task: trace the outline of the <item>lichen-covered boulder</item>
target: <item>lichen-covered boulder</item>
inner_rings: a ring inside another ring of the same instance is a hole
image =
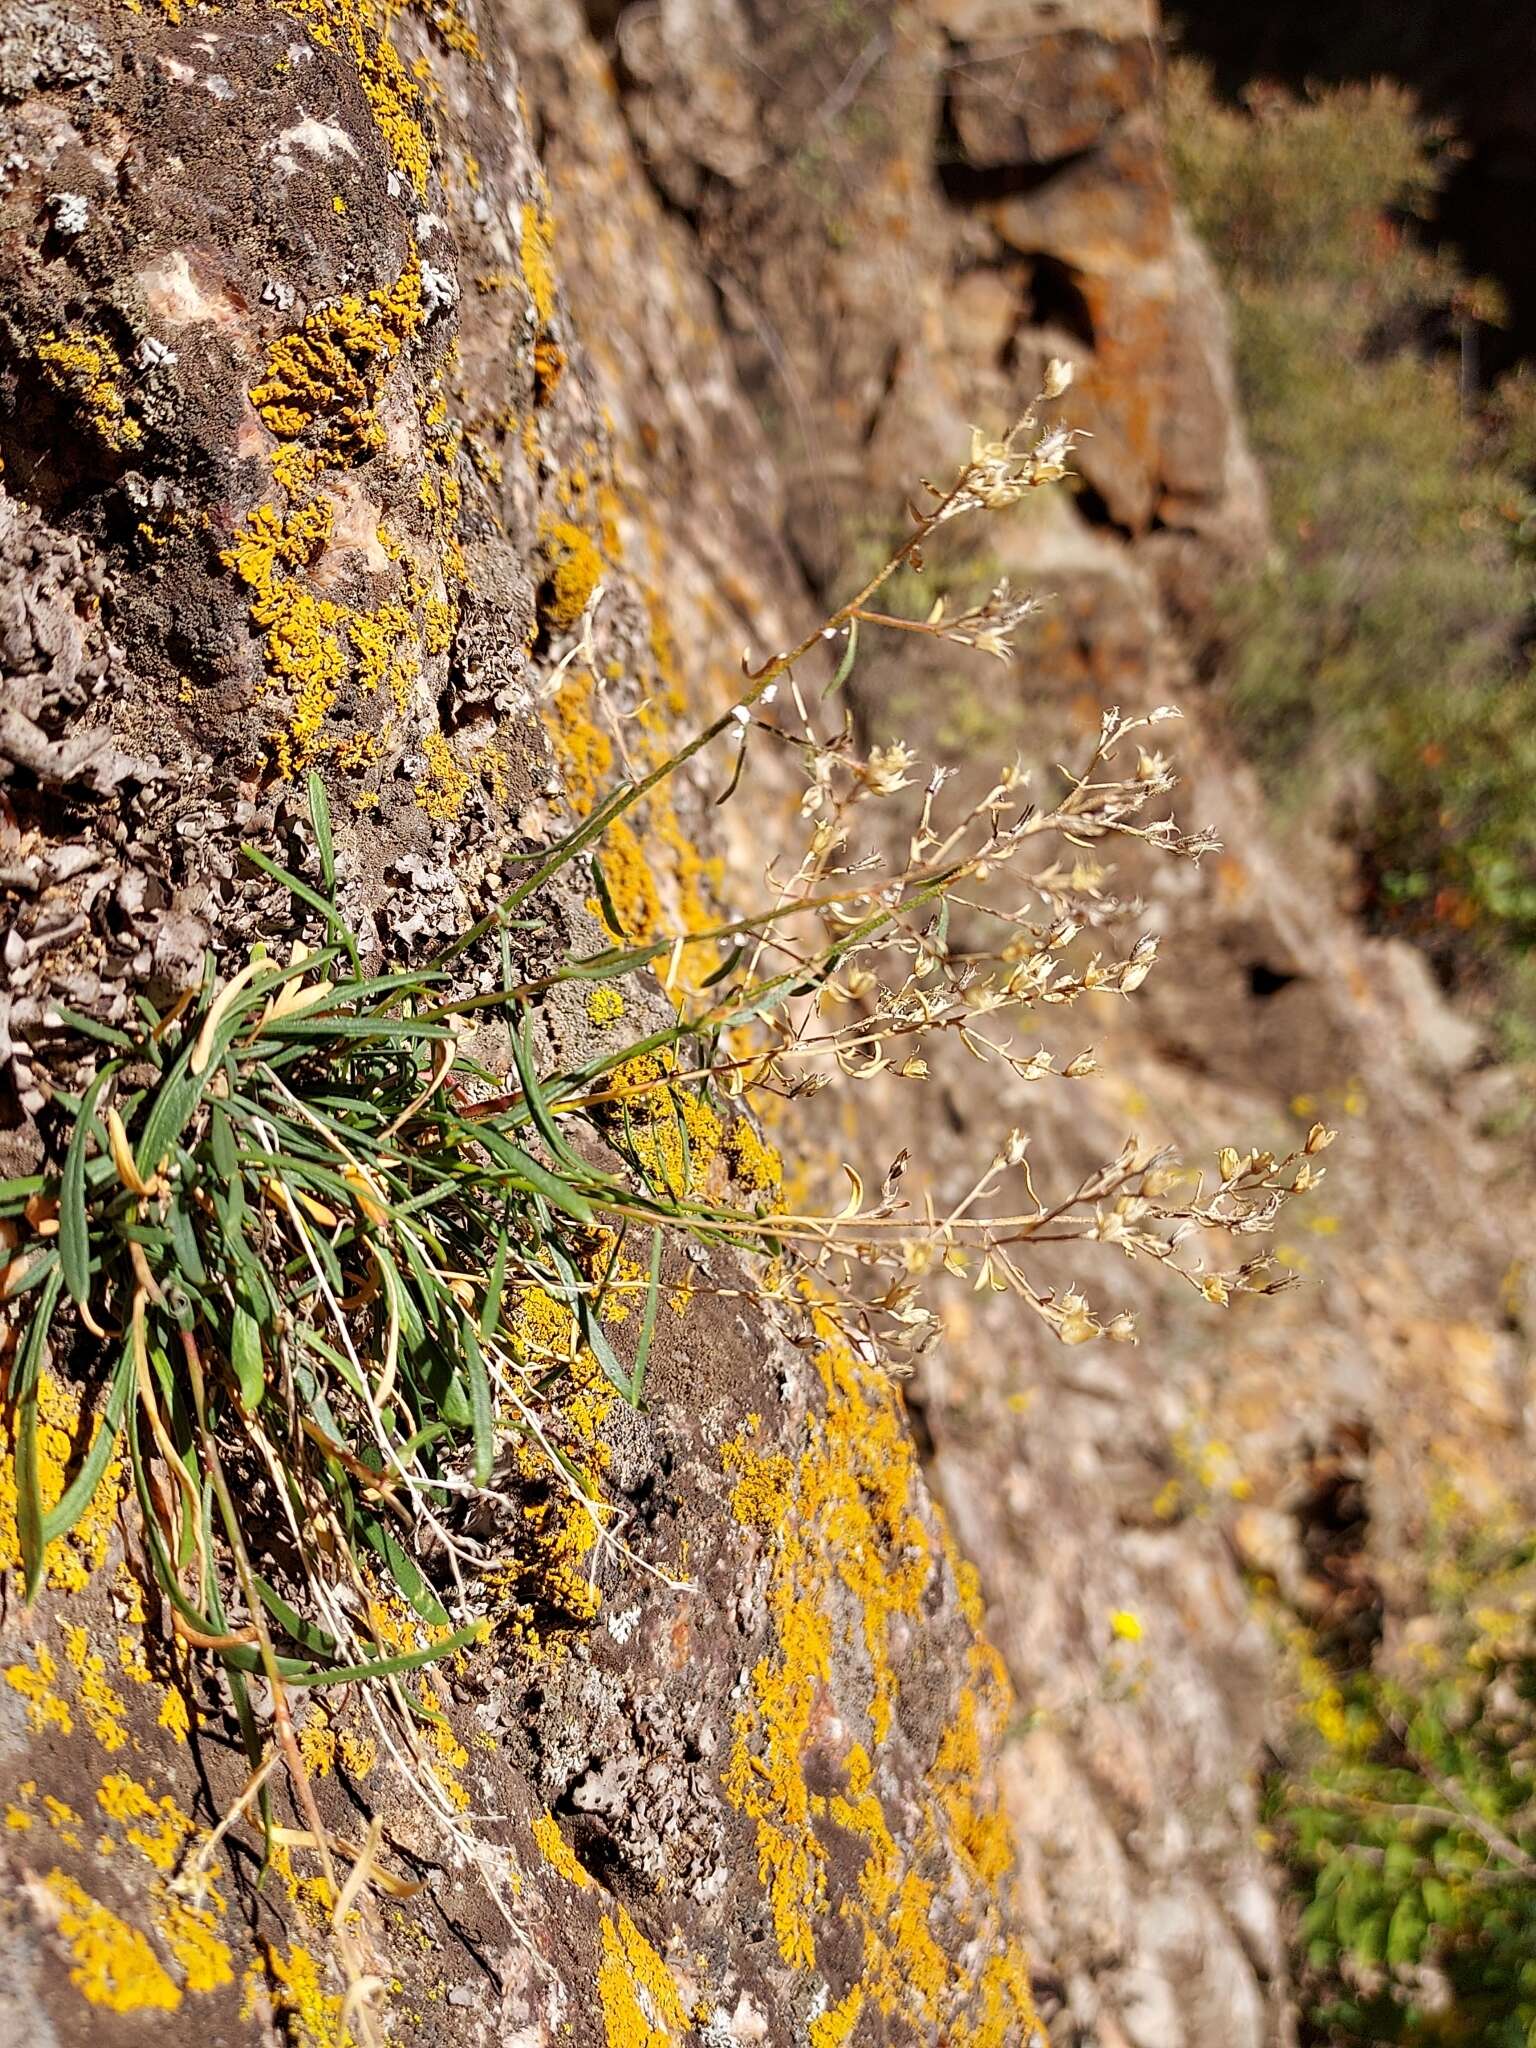
[[[93,1047],[145,999],[166,1012],[214,956],[223,975],[298,927],[294,896],[241,854],[248,844],[313,878],[306,777],[328,788],[341,904],[371,960],[420,959],[501,895],[510,865],[592,808],[618,760],[594,676],[634,715],[627,744],[658,759],[686,713],[699,615],[740,602],[763,624],[785,556],[742,482],[762,453],[749,434],[711,522],[716,577],[696,544],[673,572],[668,521],[615,462],[611,420],[646,413],[645,372],[574,321],[561,284],[561,231],[530,129],[562,108],[522,96],[518,45],[548,52],[578,24],[560,11],[371,0],[45,0],[0,26],[0,651],[0,882],[8,931],[0,993],[6,1172],[58,1160]],[[510,1442],[498,1459],[485,1526],[487,1639],[429,1663],[433,1631],[382,1587],[359,1586],[373,1638],[405,1659],[390,1704],[354,1682],[289,1695],[313,1814],[280,1766],[253,1780],[228,1682],[148,1571],[143,1520],[172,1478],[110,1451],[85,1516],[46,1550],[37,1600],[22,1602],[23,1502],[0,1491],[0,1862],[0,2029],[28,2043],[271,2042],[318,2048],[374,2038],[652,2048],[668,2042],[1023,2044],[1036,2030],[990,1760],[1012,1708],[975,1585],[927,1496],[899,1395],[812,1307],[768,1309],[724,1252],[666,1264],[644,1408],[619,1400],[558,1301],[527,1295],[518,1327],[531,1357],[563,1353],[537,1447]],[[707,791],[680,781],[605,843],[606,889],[632,934],[699,925],[723,898]],[[93,1350],[59,1324],[37,1388],[37,1489],[55,1504],[104,1428]],[[746,1125],[698,1117],[675,1161],[669,1125],[651,1133],[663,1171],[771,1195],[777,1160]],[[628,998],[608,991],[544,1006],[547,1045],[586,1048],[620,1027]],[[676,284],[699,326],[656,342],[670,436],[688,360],[722,363],[693,281]],[[603,929],[580,888],[542,901],[530,947],[552,960]],[[601,1517],[560,1476],[578,1467],[603,1489]],[[730,595],[734,546],[764,589]],[[5,1287],[20,1288],[30,1250],[8,1243]],[[613,294],[652,289],[614,262]],[[279,1701],[254,1688],[263,1740]]]

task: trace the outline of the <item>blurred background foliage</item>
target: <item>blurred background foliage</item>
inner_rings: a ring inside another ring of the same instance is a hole
[[[1351,853],[1361,909],[1372,922],[1418,940],[1452,988],[1487,1012],[1506,1053],[1536,1056],[1536,668],[1531,615],[1536,592],[1536,379],[1519,364],[1491,386],[1477,376],[1478,337],[1503,316],[1497,287],[1467,277],[1452,252],[1418,233],[1456,150],[1400,86],[1349,84],[1302,93],[1252,86],[1236,101],[1219,97],[1207,67],[1186,57],[1170,67],[1170,124],[1183,196],[1222,271],[1232,307],[1243,400],[1271,493],[1275,544],[1264,575],[1226,594],[1211,665],[1224,679],[1239,737],[1280,808],[1324,827]]]
[[[1471,276],[1443,231],[1440,197],[1468,154],[1398,83],[1350,81],[1299,88],[1238,83],[1229,36],[1221,75],[1191,56],[1170,66],[1169,119],[1182,195],[1227,284],[1246,417],[1270,490],[1275,543],[1263,575],[1226,592],[1206,660],[1280,817],[1335,841],[1365,917],[1424,946],[1446,984],[1487,1019],[1495,1050],[1525,1062],[1536,1056],[1536,388],[1499,287]],[[1306,2041],[1536,2048],[1536,1540],[1507,1532],[1450,1542],[1426,1566],[1424,1612],[1378,1641],[1343,1649],[1287,1613],[1294,1691],[1276,1733],[1266,1796],[1268,1843],[1291,1881],[1293,1950]]]

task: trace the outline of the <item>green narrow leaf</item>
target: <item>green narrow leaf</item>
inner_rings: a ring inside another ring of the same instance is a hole
[[[366,1541],[385,1565],[402,1595],[421,1619],[434,1626],[445,1626],[449,1617],[432,1589],[382,1518],[359,1509],[357,1513],[357,1525]]]
[[[473,1477],[476,1485],[483,1488],[489,1483],[494,1459],[495,1437],[492,1392],[479,1341],[472,1327],[466,1321],[462,1330],[464,1356],[469,1386],[474,1453]]]
[[[55,1262],[26,1331],[12,1384],[15,1407],[16,1445],[14,1455],[18,1532],[23,1570],[24,1604],[30,1606],[40,1587],[45,1556],[44,1509],[41,1496],[37,1440],[37,1401],[43,1348],[64,1286],[63,1273]]]
[[[60,1185],[58,1248],[64,1282],[77,1308],[86,1309],[89,1295],[90,1241],[85,1199],[86,1152],[94,1125],[94,1111],[103,1091],[117,1071],[117,1062],[108,1062],[95,1077],[87,1090],[70,1140]]]
[[[199,1288],[207,1288],[208,1278],[192,1218],[184,1199],[174,1199],[170,1206],[167,1222],[172,1247],[184,1281]],[[175,1191],[179,1195],[188,1184],[185,1177]]]
[[[658,1312],[663,1242],[663,1234],[659,1226],[653,1232],[646,1304],[631,1377],[634,1406],[640,1405],[646,1370]]]
[[[563,1291],[577,1319],[582,1339],[592,1351],[605,1375],[632,1407],[636,1403],[632,1377],[616,1354],[598,1318],[592,1314],[579,1272],[561,1247],[552,1241],[546,1247],[565,1283]]]
[[[509,1245],[506,1227],[502,1225],[498,1231],[496,1250],[488,1276],[478,1326],[480,1337],[489,1339],[499,1325]]]
[[[565,1180],[542,1165],[519,1147],[493,1130],[477,1131],[477,1136],[489,1153],[525,1188],[544,1197],[548,1202],[583,1225],[590,1225],[595,1213],[591,1203]]]
[[[740,784],[747,759],[750,723],[743,723],[740,727],[740,734],[736,759],[727,785],[713,800],[714,807],[722,807],[731,800]]]
[[[511,1034],[513,1053],[520,1084],[532,1121],[558,1163],[581,1172],[581,1166],[565,1140],[548,1108],[543,1087],[537,1072],[533,1051],[531,1017],[525,1004],[518,1024]]]
[[[298,1614],[260,1575],[252,1571],[251,1579],[260,1600],[286,1633],[313,1655],[334,1659],[338,1653],[336,1641],[327,1632]]]
[[[833,678],[823,693],[823,701],[840,691],[850,677],[856,660],[859,629],[859,620],[855,618],[849,621],[847,643],[841,660]]]
[[[242,1407],[247,1414],[254,1413],[265,1393],[265,1373],[259,1325],[248,1310],[237,1304],[233,1311],[230,1342],[230,1362],[236,1378]]]
[[[745,951],[745,945],[739,941],[731,949],[726,959],[708,976],[700,984],[701,988],[714,987],[729,977],[739,963]]]
[[[69,1532],[92,1501],[111,1457],[134,1380],[134,1367],[131,1347],[126,1344],[113,1377],[99,1429],[83,1463],[54,1508],[44,1516],[42,1536],[45,1547]]]
[[[489,1624],[482,1619],[462,1627],[440,1643],[425,1649],[369,1663],[302,1674],[284,1674],[296,1687],[313,1688],[358,1683],[417,1669],[442,1660],[456,1651],[483,1640],[489,1631]]]
[[[327,893],[334,894],[335,868],[331,816],[327,794],[322,779],[317,771],[312,769],[308,777],[307,790],[312,824],[320,857],[324,885]]]
[[[48,1007],[50,1016],[81,1036],[123,1049],[130,1049],[134,1042],[127,1033],[79,1014],[57,1003],[50,1003]]]
[[[619,917],[610,889],[599,858],[594,852],[590,864],[594,888],[604,921],[612,932],[621,939],[628,936]]]
[[[299,900],[305,903],[319,914],[347,953],[354,977],[361,978],[361,964],[355,938],[336,908],[299,878],[253,846],[243,844],[241,854],[262,872],[280,883]]]

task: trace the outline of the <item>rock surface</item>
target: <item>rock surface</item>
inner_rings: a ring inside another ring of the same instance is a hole
[[[973,419],[990,428],[1018,413],[1051,353],[1074,358],[1081,489],[986,537],[983,559],[934,562],[930,587],[976,594],[1000,572],[1054,597],[1006,684],[884,642],[851,683],[867,730],[982,773],[1018,749],[1045,780],[1109,704],[1182,704],[1180,816],[1218,829],[1227,851],[1201,871],[1129,867],[1164,950],[1136,1002],[1043,1034],[1062,1062],[1093,1037],[1106,1079],[1023,1086],[959,1063],[859,1114],[867,1172],[909,1145],[943,1203],[1012,1125],[1029,1131],[1036,1158],[1088,1171],[1131,1129],[1208,1163],[1221,1142],[1284,1149],[1316,1115],[1342,1130],[1324,1188],[1277,1248],[1301,1283],[1287,1297],[1220,1315],[1131,1271],[1084,1276],[1140,1316],[1140,1348],[1060,1350],[1005,1297],[966,1292],[911,1389],[932,1479],[981,1575],[1023,1712],[1004,1766],[1029,1889],[1031,1945],[1054,2040],[1170,2048],[1284,2041],[1292,2029],[1278,1901],[1258,1844],[1253,1779],[1279,1674],[1286,1608],[1256,1613],[1244,1574],[1271,1581],[1310,1619],[1357,1595],[1313,1573],[1307,1520],[1319,1465],[1341,1467],[1368,1506],[1355,1581],[1412,1609],[1429,1535],[1525,1497],[1532,1386],[1518,1247],[1530,1192],[1478,1130],[1476,1040],[1395,944],[1363,939],[1336,907],[1326,858],[1301,832],[1278,844],[1190,669],[1211,592],[1263,549],[1263,493],[1237,416],[1220,294],[1174,203],[1159,127],[1159,22],[1139,0],[947,0],[839,9],[835,30],[795,5],[662,4],[620,11],[612,42],[627,122],[717,288],[740,374],[782,456],[793,537],[817,590],[838,593],[896,523],[914,476],[943,474]]]
[[[422,954],[501,893],[504,864],[592,804],[616,746],[581,667],[538,716],[534,690],[591,625],[593,663],[650,747],[686,712],[675,648],[739,559],[787,573],[750,483],[758,453],[696,282],[667,282],[656,208],[637,176],[607,284],[654,307],[651,372],[678,474],[717,456],[734,417],[745,447],[688,514],[709,546],[675,566],[653,504],[666,470],[632,481],[616,466],[607,408],[647,409],[645,361],[591,361],[560,282],[559,230],[528,122],[563,109],[523,98],[519,52],[580,34],[574,15],[348,0],[141,8],[55,0],[4,28],[0,446],[4,447],[5,843],[10,1161],[25,1168],[59,1144],[55,1090],[80,1056],[63,1006],[109,1025],[138,993],[174,998],[212,944],[225,972],[292,925],[292,902],[239,856],[252,840],[312,873],[301,778],[316,767],[329,783],[346,911],[373,954]],[[601,1476],[619,1519],[603,1531],[531,1450],[509,1453],[491,1643],[409,1681],[417,1723],[377,1718],[355,1687],[303,1702],[299,1740],[338,1843],[383,1826],[375,1876],[338,1908],[295,1811],[263,1877],[259,1834],[234,1811],[246,1779],[227,1691],[173,1633],[146,1571],[118,1455],[80,1529],[55,1544],[32,1612],[10,1591],[0,1632],[6,2030],[27,2041],[343,2043],[361,2024],[333,1967],[327,1926],[340,1909],[376,1961],[391,2038],[646,2048],[665,2042],[1022,2042],[1035,2028],[989,1754],[1011,1709],[973,1581],[931,1504],[892,1388],[810,1315],[741,1314],[731,1271],[713,1256],[668,1273],[643,1415],[624,1408],[581,1354],[546,1417],[549,1440]],[[716,884],[693,834],[710,798],[682,788],[610,847],[609,886],[640,928],[704,915]],[[43,1383],[45,1486],[59,1487],[92,1423],[61,1347]],[[532,945],[557,955],[599,932],[582,903],[551,899]],[[581,1003],[549,1007],[542,1028],[567,1050],[603,1027]],[[384,1601],[372,1625],[411,1648],[421,1632]],[[695,1132],[694,1166],[724,1175],[727,1147]],[[0,1501],[4,1563],[17,1560],[15,1495]]]
[[[1175,206],[1158,124],[1159,24],[1143,0],[524,3],[46,1],[0,32],[0,424],[1,876],[7,895],[5,1171],[57,1140],[47,1095],[70,1060],[53,1004],[111,1019],[135,989],[174,993],[211,939],[231,961],[288,911],[237,858],[243,839],[307,860],[295,774],[317,762],[331,783],[352,912],[422,951],[494,897],[504,863],[591,799],[616,743],[584,686],[536,701],[601,579],[593,649],[616,708],[721,703],[740,649],[786,645],[895,528],[905,494],[1026,402],[1049,355],[1076,359],[1082,489],[986,536],[986,560],[936,557],[929,578],[970,589],[1003,572],[1055,599],[1006,676],[888,647],[853,679],[858,718],[979,773],[1019,750],[1040,775],[1114,704],[1184,703],[1181,812],[1228,842],[1198,874],[1135,871],[1164,961],[1138,1000],[1049,1038],[1063,1056],[1093,1036],[1108,1078],[1024,1086],[961,1067],[860,1105],[858,1132],[878,1175],[900,1143],[942,1193],[1015,1124],[1064,1172],[1111,1154],[1129,1127],[1207,1160],[1222,1142],[1281,1147],[1317,1115],[1342,1126],[1325,1193],[1281,1253],[1303,1284],[1225,1315],[1126,1271],[1088,1277],[1141,1315],[1141,1347],[1055,1348],[1001,1296],[957,1295],[909,1405],[814,1330],[746,1328],[702,1299],[659,1337],[648,1418],[585,1412],[642,1571],[529,1490],[536,1526],[504,1640],[443,1679],[441,1747],[401,1772],[354,1700],[312,1727],[337,1832],[383,1817],[388,1868],[427,1890],[366,1906],[398,2037],[509,2043],[1025,2044],[1032,2034],[1020,1929],[1058,2045],[1251,2048],[1290,2037],[1284,1945],[1252,1789],[1278,1657],[1243,1565],[1304,1612],[1347,1598],[1305,1539],[1317,1468],[1341,1468],[1370,1504],[1364,1583],[1407,1597],[1437,1487],[1486,1508],[1519,1487],[1532,1393],[1511,1256],[1525,1200],[1457,1103],[1473,1048],[1413,967],[1352,931],[1306,845],[1275,845],[1186,658],[1212,588],[1263,548],[1263,494],[1236,415],[1219,293]],[[166,1637],[110,1503],[0,1635],[0,1769],[12,1808],[0,1986],[25,2040],[340,2040],[323,1894],[299,1849],[263,1887],[237,1830],[213,1896],[168,1882],[242,1784],[225,1699]],[[746,811],[682,785],[609,878],[660,929],[755,892],[780,790]],[[567,947],[588,913],[556,902],[543,944]],[[1001,1789],[1019,1854],[1016,1885],[991,1799]]]

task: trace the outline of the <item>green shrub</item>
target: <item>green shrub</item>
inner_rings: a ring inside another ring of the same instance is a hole
[[[1296,1964],[1307,2015],[1323,2037],[1337,2041],[1478,2043],[1480,2048],[1528,2048],[1536,2039],[1536,1635],[1531,1627],[1536,1588],[1527,1553],[1483,1581],[1471,1597],[1459,1586],[1433,1640],[1421,1638],[1406,1655],[1409,1675],[1359,1674],[1326,1693],[1327,1709],[1307,1716],[1286,1767],[1269,1785],[1270,1822],[1296,1889]]]
[[[1536,678],[1520,638],[1534,595],[1531,500],[1523,475],[1533,457],[1531,388],[1520,379],[1469,410],[1452,340],[1479,296],[1447,258],[1424,251],[1402,222],[1433,196],[1438,138],[1394,87],[1347,87],[1300,100],[1267,90],[1236,110],[1218,103],[1201,68],[1181,62],[1171,72],[1171,126],[1183,195],[1227,280],[1247,419],[1272,492],[1275,549],[1261,577],[1229,595],[1219,627],[1232,709],[1243,737],[1281,808],[1318,805],[1357,855],[1366,905],[1375,920],[1421,938],[1447,976],[1500,997],[1509,1027],[1536,948],[1536,817],[1528,798],[1536,763]]]

